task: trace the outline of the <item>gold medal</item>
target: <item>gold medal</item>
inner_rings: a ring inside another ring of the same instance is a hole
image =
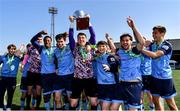
[[[87,61],[83,59],[83,63],[85,63]]]

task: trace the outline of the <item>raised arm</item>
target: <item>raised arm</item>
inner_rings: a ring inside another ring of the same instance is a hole
[[[40,32],[35,35],[30,41],[34,47],[35,47],[39,50],[41,47],[41,45],[37,42],[39,41],[37,41],[39,37],[42,37],[42,35],[46,35],[47,33],[47,32],[43,30],[43,31]]]
[[[29,56],[28,54],[25,54],[23,59],[21,63],[20,70],[22,72],[25,64],[27,63]]]
[[[166,43],[162,44],[160,48],[155,52],[150,51],[145,49],[142,50],[142,54],[143,53],[148,56],[152,58],[156,58],[160,57],[164,55],[166,55],[172,52],[172,47],[169,43]]]
[[[29,57],[28,53],[27,55],[26,53],[22,62],[22,65],[25,65]]]
[[[157,58],[165,54],[164,53],[164,52],[160,50],[159,50],[155,52],[150,51],[145,49],[144,48],[141,52],[149,57],[153,58]]]
[[[69,39],[70,49],[73,51],[75,47],[75,43],[74,34],[74,18],[75,17],[71,16],[69,18],[71,25],[70,23],[69,34]]]
[[[15,55],[16,56],[20,58],[21,59],[23,59],[23,56],[25,55],[23,55],[25,51],[25,45],[23,44],[21,44],[19,48],[16,50]]]
[[[96,43],[96,38],[95,33],[91,24],[91,22],[89,26],[90,37],[89,42],[91,45],[95,45]]]
[[[107,40],[109,46],[112,52],[112,53],[116,53],[116,47],[111,37],[110,37],[108,33],[106,33],[105,36]]]
[[[142,45],[145,45],[145,40],[141,34],[137,29],[135,25],[133,20],[129,17],[127,18],[127,22],[129,26],[132,30],[135,37],[136,41]]]

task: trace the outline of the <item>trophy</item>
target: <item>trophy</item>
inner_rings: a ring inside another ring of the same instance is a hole
[[[89,14],[86,13],[82,10],[76,10],[73,15],[76,20],[76,29],[79,30],[84,30],[89,28]]]

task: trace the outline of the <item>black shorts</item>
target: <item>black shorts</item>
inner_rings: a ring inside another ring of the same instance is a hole
[[[52,94],[54,90],[53,86],[54,88],[56,74],[54,73],[50,73],[52,74],[42,74],[42,81],[43,95],[45,95]]]
[[[5,88],[12,87],[16,87],[16,77],[2,77],[0,81],[0,87],[7,87]]]
[[[142,82],[143,86],[142,90],[146,92],[146,91],[150,91],[150,88],[151,84],[150,83],[151,75],[142,75]]]
[[[73,78],[72,85],[72,93],[71,98],[75,99],[80,98],[80,96],[84,89],[84,91],[86,96],[93,97],[97,97],[97,84],[96,79],[92,78],[87,79],[83,79]]]
[[[98,100],[104,102],[113,102],[113,100],[116,100],[115,96],[116,88],[116,84],[99,84],[97,85],[98,89]]]
[[[160,79],[153,77],[151,77],[151,86],[150,91],[153,96],[161,96],[161,97],[166,99],[174,97],[176,95],[176,91],[173,81],[173,79]]]
[[[28,71],[27,74],[27,86],[33,86],[40,85],[41,87],[41,74],[39,73],[35,73]]]
[[[119,101],[122,101],[126,103],[129,107],[136,108],[140,108],[141,93],[142,89],[142,83],[140,82],[120,82],[117,86],[118,90],[117,91],[116,96]]]
[[[54,92],[62,92],[64,90],[68,92],[72,92],[71,88],[72,89],[71,87],[72,83],[72,81],[74,74],[68,74],[70,75],[66,75],[60,76],[61,75],[56,75],[54,87]]]
[[[26,77],[22,77],[21,80],[20,88],[21,92],[27,92],[27,78]]]

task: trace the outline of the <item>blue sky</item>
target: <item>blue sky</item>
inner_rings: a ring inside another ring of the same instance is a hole
[[[33,35],[42,30],[46,30],[50,33],[51,16],[48,12],[49,7],[53,6],[58,8],[58,13],[55,18],[55,34],[63,32],[68,31],[69,25],[69,21],[68,17],[73,14],[74,11],[79,10],[83,10],[89,13],[91,17],[90,21],[93,25],[96,33],[97,41],[101,40],[105,40],[104,34],[107,32],[113,37],[114,41],[119,41],[119,36],[123,33],[127,32],[132,34],[132,32],[128,26],[126,22],[126,17],[131,16],[135,21],[136,25],[142,34],[149,39],[152,39],[151,35],[152,31],[152,27],[156,25],[164,25],[167,29],[166,39],[168,38],[173,39],[180,38],[180,0],[0,0],[0,54],[4,53],[8,44],[13,43],[19,47],[21,43],[22,44],[27,44]],[[85,32],[89,36],[88,31],[84,30],[81,32]]]

